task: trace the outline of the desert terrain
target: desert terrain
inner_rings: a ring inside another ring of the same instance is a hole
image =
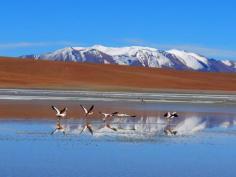
[[[152,92],[185,92],[183,93],[190,92],[196,93],[201,92],[214,92],[235,94],[236,89],[236,73],[213,73],[186,71],[179,71],[167,69],[156,69],[140,67],[133,67],[113,65],[102,65],[86,63],[63,62],[49,61],[42,61],[27,59],[21,59],[1,57],[0,60],[0,88],[3,89],[19,88],[26,89],[40,89],[71,90],[83,90],[106,91]],[[74,117],[74,118],[83,116],[83,113],[80,107],[81,102],[59,101],[36,101],[10,100],[6,101],[2,100],[0,104],[1,111],[0,116],[2,118],[13,118],[17,115],[18,118],[43,118],[56,117],[52,109],[51,111],[51,105],[55,104],[61,108],[63,108],[66,104],[69,108],[69,117]],[[96,113],[101,110],[110,112],[117,111],[116,106],[97,104],[95,117],[100,115]],[[119,111],[124,111],[133,114],[144,114],[128,108],[125,105],[119,104]],[[91,102],[86,106],[91,106]]]
[[[188,71],[179,71],[167,69],[159,69],[139,67],[135,67],[112,65],[104,65],[85,63],[64,62],[50,61],[42,61],[27,59],[21,59],[0,57],[0,88],[22,88],[55,89],[81,90],[120,91],[165,91],[170,90],[198,92],[199,91],[229,91],[233,92],[236,91],[236,73],[212,73]]]

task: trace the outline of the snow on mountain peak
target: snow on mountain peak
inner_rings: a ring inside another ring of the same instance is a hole
[[[197,54],[191,52],[187,52],[182,50],[172,49],[173,50],[169,50],[166,52],[170,53],[175,56],[184,64],[188,67],[195,70],[200,70],[205,69],[208,65],[208,59],[204,57]]]
[[[236,69],[236,62],[235,62],[228,60],[222,60],[221,62],[226,65],[230,67],[232,67]]]
[[[100,45],[95,45],[90,48],[93,48],[99,50],[107,54],[114,56],[121,55],[125,55],[130,56],[136,53],[137,51],[142,50],[150,51],[154,52],[158,50],[154,48],[153,48],[137,46],[123,47],[107,47]]]
[[[137,46],[121,47],[108,47],[100,45],[95,45],[90,47],[68,47],[51,52],[39,55],[29,55],[21,56],[21,58],[32,58],[44,60],[68,61],[79,62],[87,62],[105,64],[114,64],[135,66],[139,66],[159,68],[167,68],[182,69],[205,71],[215,71],[232,72],[236,72],[236,62],[228,60],[221,60],[209,59],[205,57],[198,54],[181,50],[174,49],[166,51],[162,51],[154,48],[148,47]]]

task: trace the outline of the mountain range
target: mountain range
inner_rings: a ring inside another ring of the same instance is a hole
[[[95,45],[91,47],[68,47],[51,52],[38,55],[28,55],[20,56],[20,58],[32,58],[36,60],[49,60],[53,61],[76,62],[87,62],[101,64],[113,64],[133,66],[139,66],[157,68],[170,68],[180,70],[193,70],[198,71],[221,72],[236,72],[236,61],[230,60],[219,60],[211,58],[206,57],[195,53],[181,50],[174,49],[170,50],[159,50],[155,48],[137,46],[123,47],[107,47],[100,45]]]

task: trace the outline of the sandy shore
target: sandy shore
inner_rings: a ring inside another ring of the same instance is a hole
[[[235,103],[229,103],[220,102],[222,103],[214,102],[216,103],[202,102],[178,102],[146,101],[143,103],[139,101],[135,100],[119,100],[109,101],[80,99],[78,100],[28,100],[5,100],[0,99],[0,119],[55,119],[55,113],[53,109],[52,111],[51,105],[57,106],[58,108],[62,109],[66,106],[68,109],[68,114],[67,118],[74,118],[76,119],[84,117],[84,113],[79,104],[81,104],[88,108],[92,105],[95,105],[94,114],[91,118],[100,118],[104,117],[99,114],[99,111],[109,113],[115,112],[126,113],[131,115],[135,115],[139,117],[153,116],[156,117],[163,117],[164,112],[169,111],[174,111],[181,112],[185,114],[192,111],[197,112],[214,112],[219,113],[223,112],[228,113],[235,113]]]
[[[186,71],[178,71],[166,69],[159,69],[139,67],[133,67],[113,65],[101,65],[84,63],[64,62],[38,61],[26,59],[20,59],[6,58],[0,57],[0,88],[30,88],[53,89],[91,90],[114,91],[147,91],[151,92],[162,91],[176,91],[180,92],[183,91],[198,92],[199,90],[203,91],[228,92],[236,92],[236,73],[210,73]]]
[[[66,105],[68,108],[68,114],[67,118],[80,118],[84,117],[84,113],[80,106],[81,103],[86,107],[90,107],[93,103],[95,106],[94,111],[94,115],[90,116],[92,118],[100,118],[104,117],[99,114],[99,111],[106,112],[117,112],[115,111],[124,112],[133,115],[156,115],[156,111],[151,111],[139,110],[136,106],[139,104],[135,103],[123,103],[117,102],[119,103],[105,102],[98,102],[76,101],[53,101],[37,100],[39,101],[31,100],[33,101],[26,100],[22,101],[18,100],[19,101],[0,101],[0,119],[55,119],[55,113],[53,109],[52,111],[51,105],[54,105],[61,109],[63,109]]]

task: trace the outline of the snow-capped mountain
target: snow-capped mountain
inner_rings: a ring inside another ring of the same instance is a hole
[[[217,60],[208,58],[195,53],[184,51],[174,49],[166,51],[148,47],[133,46],[129,47],[116,47],[118,48],[111,47],[107,47],[99,45],[97,45],[90,47],[70,47],[57,50],[56,51],[39,55],[29,55],[21,56],[21,58],[33,58],[39,60],[67,61],[78,62],[87,62],[103,64],[114,64],[134,66],[138,66],[158,68],[171,68],[181,70],[190,70],[205,71],[228,72],[236,72],[236,62],[228,60]]]

